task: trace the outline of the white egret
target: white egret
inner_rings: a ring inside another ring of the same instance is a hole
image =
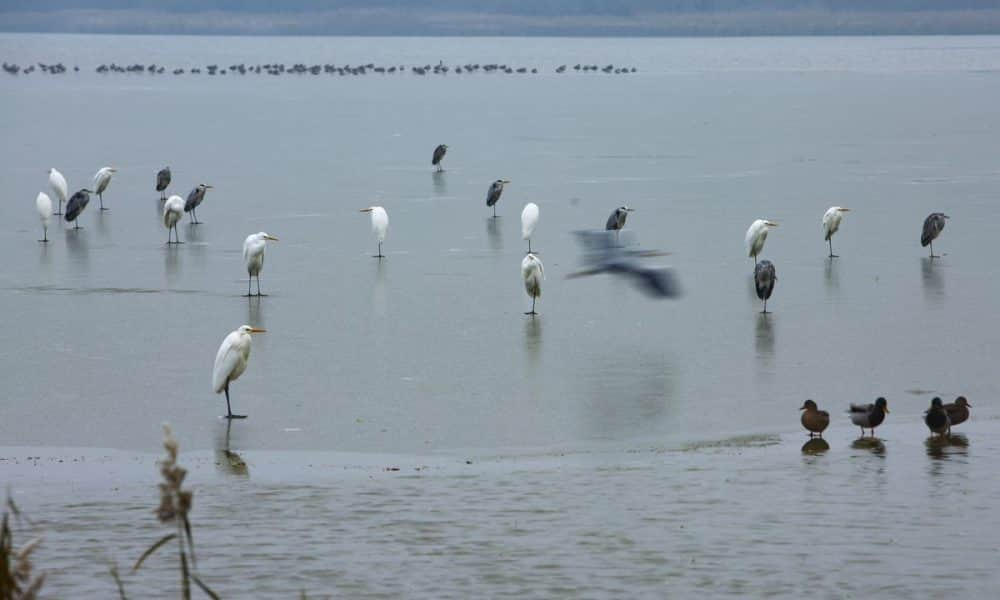
[[[381,250],[381,246],[386,238],[389,224],[387,213],[383,207],[379,206],[373,206],[359,210],[361,212],[366,212],[370,213],[372,231],[376,238],[378,243],[378,254],[373,256],[380,259],[384,257]]]
[[[251,297],[251,282],[256,275],[257,281],[257,296],[261,296],[259,276],[263,266],[265,250],[267,241],[278,241],[278,238],[272,236],[263,231],[258,233],[249,235],[245,240],[243,247],[243,258],[250,278],[248,281],[248,292],[247,297]]]
[[[178,244],[182,243],[179,239],[179,233],[177,230],[177,223],[182,219],[184,211],[184,201],[179,195],[171,195],[164,204],[162,217],[164,226],[168,229],[168,239],[167,244],[175,243]],[[170,230],[174,231],[175,242],[171,242]]]
[[[824,238],[829,244],[830,258],[838,257],[832,252],[832,237],[839,229],[842,219],[844,213],[852,209],[836,206],[831,206],[825,213],[822,219],[822,225],[824,234]]]
[[[949,216],[939,212],[931,213],[925,220],[922,229],[921,244],[924,248],[930,245],[930,258],[940,257],[933,254],[933,240],[937,238],[945,226],[946,220],[950,218]]]
[[[197,219],[196,209],[203,201],[207,190],[213,188],[213,186],[205,184],[198,184],[189,194],[184,205],[184,212],[191,212],[192,216],[192,224],[198,224],[202,223]]]
[[[58,211],[52,214],[58,215],[62,215],[62,206],[68,197],[68,188],[66,180],[60,172],[54,168],[50,168],[49,173],[49,182],[58,202]]]
[[[110,167],[103,167],[98,170],[94,177],[94,193],[98,194],[100,203],[100,211],[108,210],[103,205],[103,193],[107,188],[110,183],[113,176],[117,171],[117,169]]]
[[[79,229],[78,218],[89,203],[92,191],[84,188],[74,193],[69,199],[67,203],[64,218],[67,222],[75,222],[75,229]]]
[[[226,336],[219,348],[214,362],[212,386],[215,393],[225,392],[227,404],[227,419],[246,418],[246,415],[234,415],[231,410],[229,388],[231,382],[239,378],[246,368],[251,349],[251,334],[265,332],[266,330],[252,327],[248,325],[243,325]]]
[[[510,183],[510,180],[506,180],[498,179],[492,183],[488,191],[486,202],[487,207],[493,207],[493,217],[496,218],[496,210],[495,205],[499,200],[503,192],[505,185]]]
[[[436,166],[438,172],[444,171],[440,163],[444,158],[448,148],[447,144],[441,144],[436,147],[433,153],[432,160],[432,166]]]
[[[52,202],[49,196],[43,192],[39,192],[36,198],[36,206],[43,228],[43,240],[39,240],[39,242],[47,243],[47,229],[50,223],[52,212]]]
[[[770,229],[779,225],[769,220],[757,219],[751,225],[746,232],[745,241],[748,248],[748,256],[754,259],[756,264],[757,258],[763,247]]]
[[[529,202],[525,206],[521,214],[522,232],[522,239],[528,240],[528,253],[531,253],[531,239],[538,223],[539,217],[539,207],[534,203]]]
[[[776,280],[776,271],[772,262],[768,260],[763,260],[756,264],[754,275],[754,280],[756,292],[759,299],[763,300],[764,304],[762,313],[767,314],[767,300],[771,297]]]
[[[157,176],[155,190],[161,193],[161,201],[167,200],[166,199],[165,189],[169,186],[172,177],[170,167],[168,166],[158,171]]]
[[[526,292],[532,300],[532,307],[530,312],[524,314],[534,315],[538,314],[535,310],[535,300],[541,296],[541,282],[544,278],[544,271],[542,261],[534,254],[528,253],[523,260],[521,266],[521,272],[525,287]]]

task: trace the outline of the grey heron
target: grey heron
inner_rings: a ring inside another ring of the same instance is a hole
[[[933,240],[937,238],[945,226],[946,220],[950,218],[949,216],[939,212],[935,212],[927,216],[923,224],[921,239],[921,245],[924,247],[930,246],[930,258],[940,257],[933,253]]]
[[[506,180],[498,179],[492,183],[488,191],[486,199],[486,205],[493,208],[493,218],[497,217],[495,205],[499,201],[504,189],[505,185],[510,183],[510,180]]]
[[[171,171],[169,165],[159,171],[157,174],[155,190],[161,193],[161,201],[166,200],[165,190],[169,185],[171,181]]]
[[[79,229],[78,218],[83,211],[87,206],[90,200],[90,195],[92,191],[85,188],[74,193],[69,199],[67,203],[64,218],[67,222],[75,222],[75,229]]]
[[[764,305],[762,313],[767,314],[767,300],[771,297],[776,280],[776,271],[772,262],[768,260],[763,260],[756,264],[754,272],[754,281],[757,297],[763,301]]]
[[[198,184],[189,194],[184,205],[184,212],[190,212],[192,215],[192,224],[201,224],[196,215],[196,209],[203,201],[207,190],[212,188],[213,186],[205,184]]]
[[[637,259],[645,257],[664,256],[665,253],[654,251],[627,251],[617,244],[617,237],[613,240],[609,231],[605,230],[574,231],[574,233],[585,252],[583,257],[586,267],[567,276],[567,278],[576,278],[589,275],[610,274],[619,276],[634,283],[641,291],[654,298],[673,298],[681,296],[681,289],[678,280],[669,269],[662,267],[653,267],[644,265]]]
[[[432,160],[432,166],[436,166],[438,172],[443,171],[443,166],[442,168],[441,162],[445,156],[448,148],[447,144],[441,144],[436,147],[433,153]]]

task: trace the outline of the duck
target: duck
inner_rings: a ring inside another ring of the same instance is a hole
[[[936,433],[943,436],[949,432],[951,423],[948,414],[944,409],[942,401],[940,397],[933,397],[930,408],[925,414],[925,423],[932,433]]]
[[[964,396],[960,396],[952,403],[944,404],[943,408],[948,415],[950,421],[949,432],[950,435],[950,426],[958,425],[969,419],[971,405]]]
[[[872,437],[874,437],[874,429],[884,421],[886,414],[890,412],[888,408],[886,399],[883,397],[878,397],[874,404],[868,404],[860,405],[851,403],[849,410],[848,410],[852,423],[862,428],[862,438],[866,428],[871,429],[872,433]]]
[[[806,401],[799,410],[804,411],[801,415],[801,422],[804,428],[810,432],[810,437],[817,436],[822,438],[822,432],[829,426],[830,418],[828,412],[819,410],[817,404],[811,399]]]

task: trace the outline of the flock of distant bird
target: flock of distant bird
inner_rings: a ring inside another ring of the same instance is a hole
[[[236,75],[317,75],[324,74],[341,76],[375,74],[385,75],[409,73],[420,75],[473,74],[477,73],[498,74],[539,74],[538,67],[515,66],[502,63],[471,63],[449,66],[440,61],[435,65],[379,65],[368,63],[356,65],[346,64],[338,65],[330,63],[318,64],[295,63],[287,66],[281,63],[251,64],[241,63],[222,66],[215,64],[185,69],[180,67],[170,68],[153,63],[148,65],[137,63],[122,65],[116,63],[102,64],[95,68],[95,72],[101,74],[138,74],[161,75],[169,73],[176,76],[185,74],[214,76],[231,74]],[[637,73],[637,68],[610,64],[602,66],[578,63],[571,67],[565,64],[555,68],[554,72],[560,74],[572,71],[586,73],[625,74]],[[9,75],[30,75],[36,71],[36,64],[20,65],[4,62],[1,69]],[[39,72],[54,75],[65,74],[69,69],[62,63],[39,63],[37,65]],[[80,66],[73,66],[73,72],[80,72]]]
[[[637,256],[651,256],[655,253],[622,250],[618,238],[633,208],[621,205],[612,212],[605,225],[605,232],[577,232],[583,245],[591,250],[591,268],[569,276],[608,273],[632,277],[644,291],[659,297],[673,297],[679,294],[679,287],[667,270],[642,267],[632,259]],[[101,167],[93,178],[93,190],[82,188],[67,198],[68,188],[65,177],[53,167],[49,172],[49,183],[58,201],[58,209],[54,212],[51,198],[41,191],[36,198],[36,206],[43,228],[43,242],[48,242],[47,232],[52,215],[61,215],[79,230],[79,217],[89,203],[91,194],[97,194],[100,200],[100,209],[104,211],[103,196],[117,170],[112,167]],[[219,348],[213,370],[213,390],[226,396],[228,418],[244,418],[231,412],[229,385],[245,371],[251,348],[251,334],[265,331],[248,325],[244,325],[226,336]],[[165,195],[172,178],[169,166],[157,172],[155,187],[163,204],[162,220],[168,234],[167,244],[182,244],[176,227],[185,213],[191,213],[191,224],[198,224],[196,210],[212,185],[199,184],[189,193],[186,200],[177,195]],[[757,295],[764,303],[763,313],[767,314],[767,304],[777,280],[774,264],[767,260],[758,260],[770,230],[779,225],[771,220],[757,219],[750,225],[745,238],[749,257],[755,261],[754,280]],[[521,272],[525,290],[532,303],[527,315],[536,315],[536,300],[541,297],[544,265],[531,248],[531,240],[539,220],[539,207],[534,203],[527,203],[521,212],[522,238],[528,242],[527,254],[522,261]],[[252,296],[252,281],[257,278],[256,296],[261,296],[260,278],[267,242],[279,239],[265,232],[248,235],[243,244],[243,259],[249,276],[247,297]],[[968,405],[963,396],[953,405],[943,405],[937,397],[927,413],[927,426],[940,434],[968,418]],[[888,407],[885,398],[878,398],[874,404],[851,405],[849,413],[854,424],[873,430],[884,420]],[[388,232],[389,218],[383,206],[371,206],[360,210],[370,215],[372,230],[378,244],[377,258],[383,259],[382,246]],[[803,405],[802,424],[813,434],[821,434],[829,422],[829,415],[810,400]],[[839,229],[844,214],[851,209],[833,205],[822,217],[823,236],[829,245],[829,257],[833,259],[832,237]],[[920,244],[931,247],[931,258],[935,258],[932,244],[944,228],[947,215],[935,212],[925,218]],[[498,179],[489,186],[485,202],[496,218],[496,206],[510,180]],[[431,165],[440,171],[449,146],[442,144],[433,149]]]

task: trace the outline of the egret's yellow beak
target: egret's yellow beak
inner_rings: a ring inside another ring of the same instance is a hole
[[[780,225],[776,222],[768,221],[765,223],[769,226],[776,227]]]
[[[279,241],[279,239],[273,236],[269,235],[267,235],[266,238],[267,240],[274,241]]]
[[[842,207],[839,210],[842,212],[848,212],[852,210],[850,208]]]
[[[250,332],[253,333],[261,333],[266,332],[266,329],[261,328],[257,328],[251,327]]]

